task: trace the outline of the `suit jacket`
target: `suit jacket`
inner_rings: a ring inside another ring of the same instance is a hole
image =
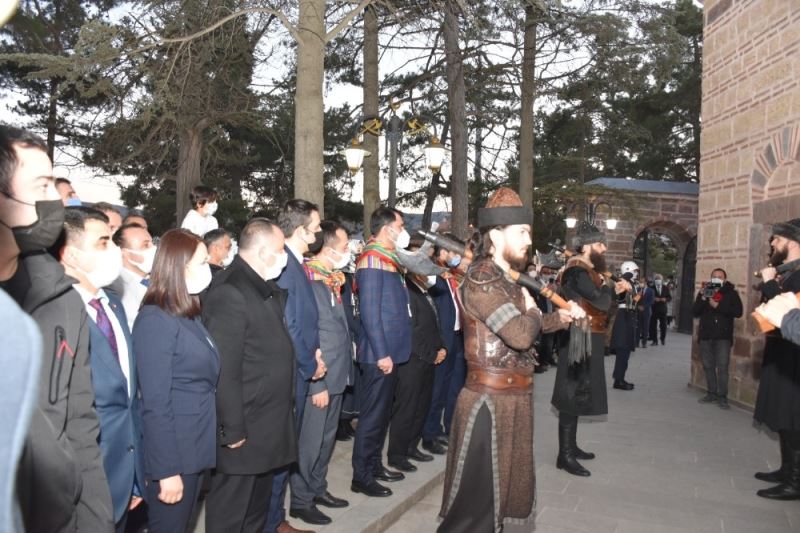
[[[655,298],[665,298],[668,300],[664,302],[658,302],[654,301],[653,306],[653,314],[667,314],[667,302],[671,301],[672,297],[669,289],[667,285],[663,284],[661,288],[661,295],[658,294],[658,290],[654,284],[651,288],[653,292]]]
[[[119,521],[125,513],[132,493],[134,478],[138,480],[140,489],[144,490],[143,450],[141,432],[141,418],[135,357],[130,333],[122,302],[115,296],[106,291],[111,308],[120,324],[128,347],[131,395],[128,390],[128,381],[125,377],[107,339],[93,320],[89,319],[90,343],[90,358],[92,370],[92,382],[95,393],[95,404],[100,423],[100,448],[111,493],[115,522]]]
[[[427,296],[414,282],[408,281],[408,291],[412,316],[412,354],[423,361],[433,364],[436,358],[438,350],[444,347],[443,337],[440,333],[439,320],[436,313]],[[451,338],[453,337],[451,324]]]
[[[279,287],[288,291],[285,312],[286,325],[291,336],[298,365],[297,369],[301,378],[305,380],[310,380],[316,372],[317,365],[315,355],[316,351],[319,347],[318,314],[312,289],[301,263],[297,261],[293,253],[287,246],[285,250],[288,255],[287,265],[277,281]]]
[[[220,376],[216,399],[217,421],[216,441],[217,471],[235,475],[255,475],[286,465],[296,460],[296,433],[293,414],[294,396],[294,355],[291,338],[284,322],[285,292],[273,281],[264,281],[238,254],[226,271],[220,274],[205,299],[203,315],[205,323],[218,346],[221,364]],[[245,443],[236,450],[226,446],[246,438]]]
[[[428,292],[432,296],[436,306],[440,327],[441,335],[444,340],[445,346],[452,348],[454,340],[455,334],[454,328],[457,315],[456,307],[451,294],[448,280],[438,275],[434,286],[430,288]]]
[[[326,390],[331,394],[342,394],[346,386],[352,384],[350,377],[353,349],[348,327],[348,322],[343,303],[338,302],[332,291],[321,281],[312,281],[311,284],[318,308],[320,344],[327,370],[326,375],[321,379],[310,384],[309,394],[315,394]]]
[[[360,268],[355,272],[359,293],[359,302],[362,330],[358,343],[357,358],[359,363],[372,364],[390,355],[394,364],[401,364],[408,360],[411,350],[411,326],[408,294],[402,276],[396,272],[372,268]]]
[[[154,305],[145,305],[139,312],[133,330],[133,346],[136,357],[142,405],[142,422],[145,458],[145,476],[147,480],[158,480],[178,474],[190,474],[213,468],[216,462],[216,420],[215,395],[219,372],[219,356],[209,334],[198,317],[194,319],[174,316]]]

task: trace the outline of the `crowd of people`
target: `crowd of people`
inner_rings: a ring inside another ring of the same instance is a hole
[[[552,402],[559,414],[557,468],[578,477],[592,474],[581,462],[596,458],[577,443],[578,417],[608,413],[604,355],[614,353],[613,388],[629,391],[635,386],[625,380],[629,356],[638,347],[665,342],[671,288],[658,273],[649,285],[633,260],[622,263],[619,277],[607,272],[605,234],[585,221],[577,229],[565,262],[541,256],[529,266],[532,213],[512,190],[501,187],[478,212],[476,231],[468,242],[446,232],[432,246],[407,232],[402,212],[382,205],[371,214],[369,242],[354,241],[341,223],[321,219],[318,206],[298,198],[285,203],[275,219],[252,218],[237,236],[217,224],[217,191],[195,186],[182,226],[155,237],[141,213],[123,213],[108,203],[83,204],[68,179],[56,179],[43,140],[23,130],[0,125],[0,304],[19,314],[20,349],[29,352],[35,387],[17,386],[19,447],[10,458],[17,467],[17,526],[28,531],[124,531],[132,512],[145,516],[150,533],[185,531],[196,513],[200,494],[206,487],[206,531],[301,532],[287,518],[318,526],[333,521],[321,508],[347,508],[349,501],[330,492],[326,476],[337,441],[353,439],[351,491],[378,498],[392,495],[391,487],[437,455],[448,455],[439,529],[442,533],[490,531],[533,520],[535,497],[532,388],[534,372],[557,366]],[[756,476],[779,484],[758,494],[779,499],[800,499],[800,452],[797,402],[781,410],[798,385],[786,377],[786,356],[798,347],[779,335],[767,346],[769,356],[785,364],[765,367],[755,418],[781,434],[782,467]],[[742,315],[742,303],[723,269],[715,269],[694,302],[709,393],[700,401],[727,408],[727,381],[734,320]],[[800,321],[800,306],[779,294],[800,289],[773,269],[764,269],[765,318],[791,333]],[[793,220],[775,230],[773,265],[800,259],[800,224]],[[526,269],[547,288],[532,295],[519,279]],[[407,260],[415,254],[425,256],[425,270]]]

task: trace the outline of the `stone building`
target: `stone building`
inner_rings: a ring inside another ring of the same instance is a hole
[[[731,366],[731,399],[748,406],[754,405],[764,344],[749,315],[760,299],[753,272],[766,266],[771,224],[800,216],[800,0],[704,0],[704,40],[702,102],[701,166],[697,255],[697,277],[699,281],[707,278],[713,268],[722,266],[741,294],[745,308],[745,317],[737,321]],[[704,374],[694,349],[691,382],[704,387]]]

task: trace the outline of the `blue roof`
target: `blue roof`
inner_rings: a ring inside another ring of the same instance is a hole
[[[649,180],[632,179],[613,177],[600,177],[586,183],[585,185],[596,185],[616,189],[648,193],[671,194],[698,196],[699,192],[699,184],[690,182],[661,181]]]

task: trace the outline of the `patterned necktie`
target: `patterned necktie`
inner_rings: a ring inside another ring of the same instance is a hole
[[[89,305],[97,311],[96,324],[107,339],[116,358],[119,362],[119,356],[117,344],[112,324],[101,302],[98,298],[96,298],[89,301]]]

